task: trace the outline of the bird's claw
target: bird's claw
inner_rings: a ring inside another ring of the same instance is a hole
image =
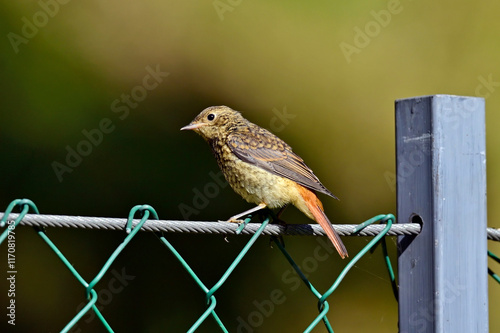
[[[244,220],[238,219],[231,219],[233,218],[226,220],[218,220],[218,222],[223,222],[236,223],[240,224],[245,222]]]
[[[233,223],[237,223],[240,224],[245,222],[245,221],[240,219],[236,219],[230,218],[232,219],[228,219],[227,222]]]

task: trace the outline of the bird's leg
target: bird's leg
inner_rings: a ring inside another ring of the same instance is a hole
[[[281,220],[280,217],[288,205],[289,204],[286,204],[282,207],[281,207],[277,214],[274,214],[272,210],[269,210],[270,215],[272,216],[272,220],[271,223],[276,223],[286,229],[287,225],[285,221]],[[272,242],[280,243],[284,248],[285,246],[284,240],[282,235],[277,235],[279,236],[272,236],[269,241],[269,245],[272,249]],[[263,222],[264,218],[265,217],[261,216],[261,222]]]
[[[286,208],[287,208],[288,204],[287,204],[280,208],[280,209],[277,214],[274,214],[271,210],[271,215],[273,218],[273,222],[271,223],[276,223],[285,227],[287,226],[285,221],[280,218]]]
[[[266,208],[267,205],[264,203],[260,203],[260,204],[253,208],[236,215],[230,218],[227,222],[234,222],[239,223],[243,221],[239,220],[242,216],[245,216],[256,211]]]
[[[284,211],[288,206],[288,204],[287,204],[283,206],[278,212],[276,216],[278,220],[279,221],[283,221],[280,218]]]

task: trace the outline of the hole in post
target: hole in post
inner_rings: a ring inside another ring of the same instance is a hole
[[[410,217],[410,222],[413,223],[418,223],[422,228],[423,226],[423,221],[420,215],[413,213]]]
[[[419,235],[405,235],[400,238],[398,242],[398,249],[400,254],[402,254],[409,246],[412,242]],[[423,226],[423,220],[420,215],[414,213],[410,215],[408,223],[418,223],[420,226],[422,232]]]
[[[413,213],[410,217],[410,223],[416,223],[420,225],[420,231],[421,233],[423,229],[423,225],[424,223],[422,217],[420,215]]]

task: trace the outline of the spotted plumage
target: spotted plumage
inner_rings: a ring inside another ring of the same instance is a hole
[[[342,257],[347,256],[347,251],[323,211],[322,204],[314,192],[320,192],[330,196],[336,198],[319,180],[299,156],[293,152],[291,147],[282,140],[267,130],[247,120],[237,111],[225,106],[214,106],[203,110],[189,125],[182,128],[184,130],[193,130],[202,136],[209,144],[220,168],[231,187],[247,201],[258,205],[253,211],[264,207],[275,208],[282,207],[291,203],[304,213],[310,218],[316,220],[323,228],[338,250]],[[247,211],[232,218],[241,217]]]

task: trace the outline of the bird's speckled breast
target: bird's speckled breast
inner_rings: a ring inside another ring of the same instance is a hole
[[[231,187],[247,201],[255,204],[266,203],[269,208],[277,208],[289,203],[297,196],[295,183],[288,179],[271,173],[259,167],[250,164],[239,159],[230,149],[224,141],[214,140],[210,144],[218,164]]]

